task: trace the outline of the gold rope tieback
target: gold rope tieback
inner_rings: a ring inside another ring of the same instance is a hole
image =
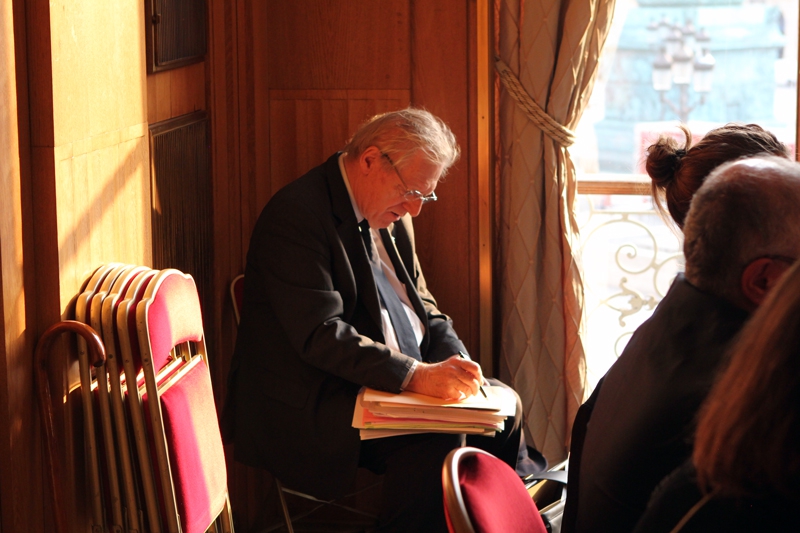
[[[529,118],[549,137],[564,147],[568,147],[575,143],[575,133],[558,123],[543,110],[531,97],[523,87],[517,77],[502,60],[496,57],[495,66],[504,85],[514,99]]]

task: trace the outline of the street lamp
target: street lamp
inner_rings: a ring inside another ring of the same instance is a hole
[[[652,64],[652,86],[660,95],[660,101],[678,115],[681,122],[687,123],[689,115],[697,106],[705,104],[705,97],[711,90],[715,60],[709,50],[709,38],[703,27],[696,31],[693,22],[689,19],[684,26],[670,23],[663,19],[657,23],[653,22],[647,28],[655,34],[658,41],[658,52]],[[679,87],[680,97],[677,104],[667,98],[666,93],[671,90],[673,84]],[[689,86],[700,96],[695,103],[690,104]]]

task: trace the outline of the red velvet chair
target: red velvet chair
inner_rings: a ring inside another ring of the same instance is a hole
[[[138,338],[141,352],[146,394],[143,398],[149,417],[153,451],[152,457],[158,473],[160,504],[164,517],[165,529],[171,533],[202,533],[219,520],[222,532],[231,533],[233,529],[229,500],[225,459],[209,372],[199,299],[193,278],[174,269],[159,271],[148,284],[142,301],[137,305],[136,314]],[[164,371],[171,368],[172,372],[165,376]]]
[[[548,533],[536,506],[516,472],[503,461],[480,449],[469,447],[461,447],[450,452],[444,462],[442,476],[446,520],[451,533]]]

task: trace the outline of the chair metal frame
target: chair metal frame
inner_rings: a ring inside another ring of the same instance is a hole
[[[462,458],[473,454],[482,453],[490,455],[486,452],[475,448],[461,447],[451,451],[445,459],[442,471],[442,481],[445,511],[448,518],[448,524],[455,533],[475,533],[463,496],[458,475],[459,470],[458,466]]]

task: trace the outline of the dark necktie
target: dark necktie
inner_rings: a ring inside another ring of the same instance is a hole
[[[396,334],[401,352],[416,359],[422,361],[418,343],[412,327],[401,301],[385,274],[380,264],[380,259],[374,245],[368,222],[365,218],[359,225],[360,232],[366,248],[381,301],[387,311]]]

